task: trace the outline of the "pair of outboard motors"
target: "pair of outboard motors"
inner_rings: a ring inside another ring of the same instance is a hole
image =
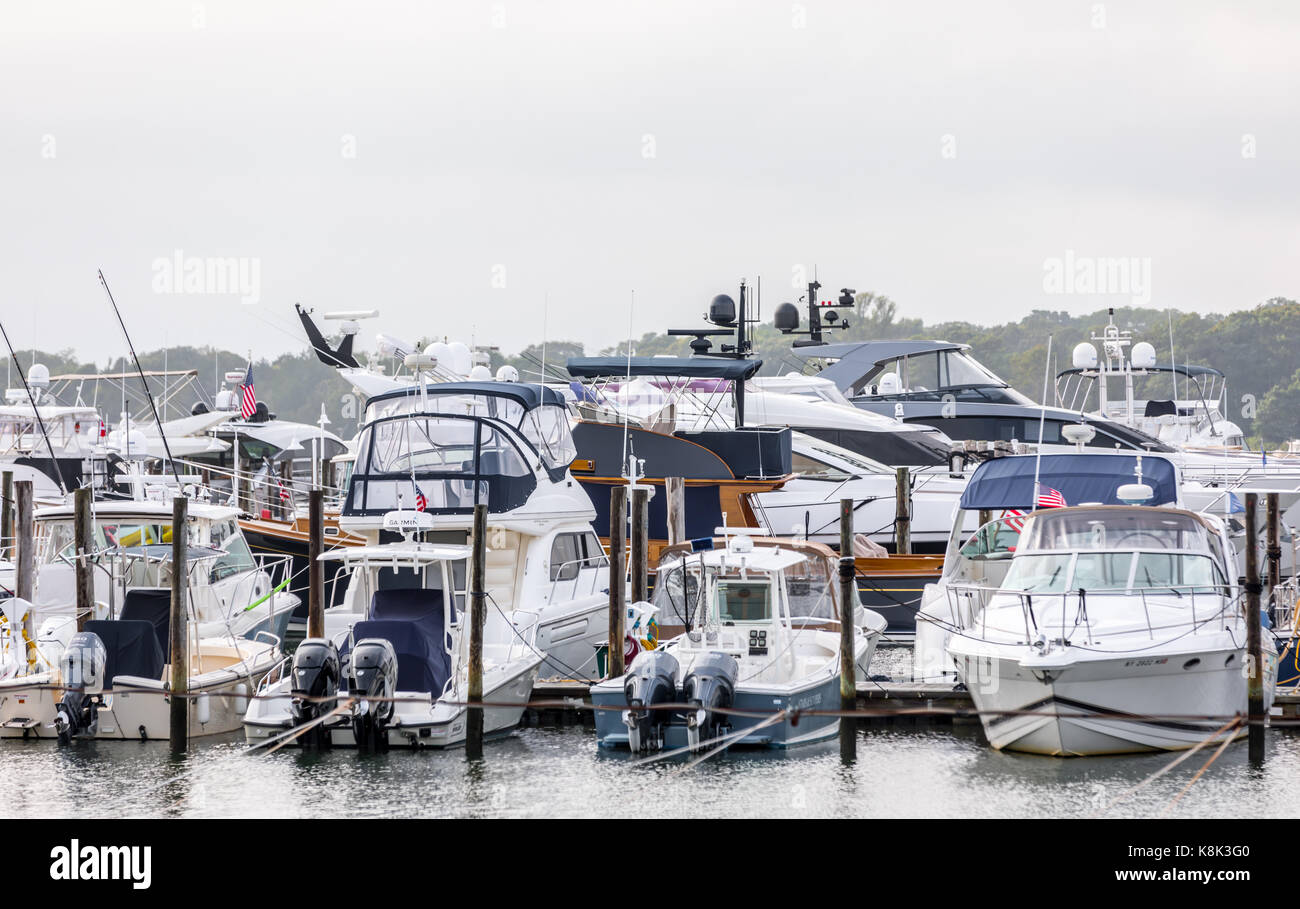
[[[658,749],[663,746],[667,726],[685,724],[688,743],[692,751],[730,730],[730,719],[723,711],[733,706],[739,665],[732,655],[717,652],[706,654],[696,661],[684,680],[680,694],[675,686],[680,664],[668,651],[646,651],[637,656],[632,663],[624,683],[624,692],[628,707],[623,716],[629,737],[629,748],[634,752]],[[673,710],[656,705],[687,704],[689,708]]]
[[[57,706],[54,725],[59,744],[67,745],[75,738],[91,738],[98,734],[98,709],[103,703],[102,695],[106,680],[107,652],[102,640],[96,633],[82,631],[74,635],[60,658],[60,671],[64,692]]]
[[[394,713],[398,673],[397,655],[387,639],[369,638],[356,642],[345,661],[332,642],[320,637],[303,640],[295,652],[292,668],[291,699],[291,716],[294,727],[315,722],[300,738],[303,749],[326,749],[331,743],[331,732],[321,718],[336,709],[340,687],[355,701],[351,711],[351,722],[355,743],[360,750],[379,751],[387,748],[387,727]]]

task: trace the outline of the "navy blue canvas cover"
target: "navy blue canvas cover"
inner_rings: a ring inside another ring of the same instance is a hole
[[[138,620],[90,620],[85,623],[84,630],[98,635],[104,644],[107,658],[105,673],[108,687],[112,687],[114,676],[133,676],[160,680],[165,662],[162,651],[158,644],[153,625],[149,622]]]
[[[445,647],[444,591],[434,588],[392,588],[377,590],[372,598],[368,619],[354,625],[352,640],[357,641],[371,637],[386,639],[392,644],[398,658],[398,689],[405,691],[428,692],[439,695],[451,673],[451,661]]]
[[[125,620],[137,620],[150,622],[154,629],[165,662],[170,661],[170,614],[171,594],[169,589],[157,588],[137,588],[128,590],[118,619]]]
[[[1083,453],[1043,454],[1038,469],[1039,484],[1060,491],[1069,507],[1085,503],[1122,504],[1115,494],[1120,486],[1137,482],[1135,471],[1138,456]],[[975,470],[961,498],[960,507],[964,510],[989,509],[1010,509],[1031,510],[1035,501],[1035,456],[1025,455],[991,459],[983,463]],[[1142,460],[1142,482],[1150,486],[1155,494],[1146,505],[1170,505],[1178,502],[1177,472],[1172,463],[1162,457],[1144,456]]]

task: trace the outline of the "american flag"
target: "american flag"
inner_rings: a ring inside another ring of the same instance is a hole
[[[1015,509],[1008,509],[1003,513],[1003,517],[1007,519],[1006,524],[1019,532],[1023,530],[1023,518],[1025,512]]]
[[[1040,483],[1037,487],[1036,507],[1041,508],[1054,508],[1067,507],[1067,503],[1060,491]]]
[[[251,361],[247,368],[245,379],[241,387],[242,394],[241,413],[242,418],[246,420],[255,414],[257,409],[257,402],[251,365]]]
[[[424,512],[427,507],[427,500],[423,492],[417,485],[415,489],[416,494],[415,499],[415,509],[419,512]]]
[[[291,496],[289,489],[287,488],[277,479],[277,485],[279,489],[279,496],[282,501],[286,501],[290,500]]]

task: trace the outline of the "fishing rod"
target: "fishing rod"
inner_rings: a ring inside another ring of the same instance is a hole
[[[10,353],[11,362],[16,365],[25,390],[32,405],[35,416],[50,454],[54,476],[62,493],[66,496],[68,491],[63,479],[62,474],[43,419],[40,414],[38,404],[8,336],[0,322],[0,332],[3,336],[7,347]]]
[[[169,465],[176,481],[178,494],[184,494],[179,473],[171,454],[165,431],[156,406],[152,392],[139,361],[132,342],[114,298],[100,269],[98,276],[118,319],[150,404]],[[124,445],[129,428],[129,423],[122,427]]]

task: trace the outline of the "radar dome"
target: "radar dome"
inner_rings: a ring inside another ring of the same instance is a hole
[[[1155,366],[1156,362],[1156,353],[1153,345],[1148,342],[1143,341],[1135,344],[1131,351],[1131,364],[1133,368],[1140,369],[1147,369]]]
[[[1098,365],[1098,354],[1095,346],[1088,342],[1082,342],[1074,347],[1072,355],[1073,366],[1077,369],[1096,369]]]
[[[519,373],[516,367],[507,363],[497,370],[496,377],[498,381],[509,382],[519,382]]]
[[[492,374],[490,369],[486,366],[480,364],[473,367],[469,373],[469,379],[476,381],[487,381],[492,379]]]

